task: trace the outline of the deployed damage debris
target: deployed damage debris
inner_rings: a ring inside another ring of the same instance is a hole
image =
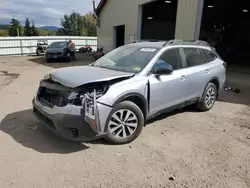
[[[240,93],[242,91],[238,88],[226,87],[224,87],[224,90],[227,91],[231,91],[236,93]]]

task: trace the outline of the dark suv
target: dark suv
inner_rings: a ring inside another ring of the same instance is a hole
[[[45,55],[47,63],[48,62],[49,62],[53,60],[59,60],[57,59],[69,61],[71,60],[70,51],[68,47],[68,42],[64,41],[59,41],[61,42],[55,42],[51,43],[48,47]]]

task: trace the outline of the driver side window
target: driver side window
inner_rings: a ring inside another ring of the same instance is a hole
[[[160,66],[162,66],[162,64],[168,64],[172,66],[173,68],[173,70],[177,70],[183,68],[182,63],[181,57],[179,51],[179,49],[171,49],[169,50],[168,50],[161,55],[161,56],[157,61],[154,66],[154,68],[156,68]]]

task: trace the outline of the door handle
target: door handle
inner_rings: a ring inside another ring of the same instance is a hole
[[[188,77],[186,75],[182,75],[180,78],[182,80],[184,80]]]
[[[205,72],[206,73],[210,73],[210,69],[206,69]]]

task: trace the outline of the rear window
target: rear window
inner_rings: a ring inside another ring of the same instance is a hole
[[[204,55],[199,49],[195,48],[183,48],[184,53],[185,55],[187,66],[188,67],[198,66],[203,64],[207,63],[207,61]]]
[[[205,49],[202,50],[206,57],[208,61],[209,62],[214,61],[217,57],[214,53],[208,50],[203,50]]]

